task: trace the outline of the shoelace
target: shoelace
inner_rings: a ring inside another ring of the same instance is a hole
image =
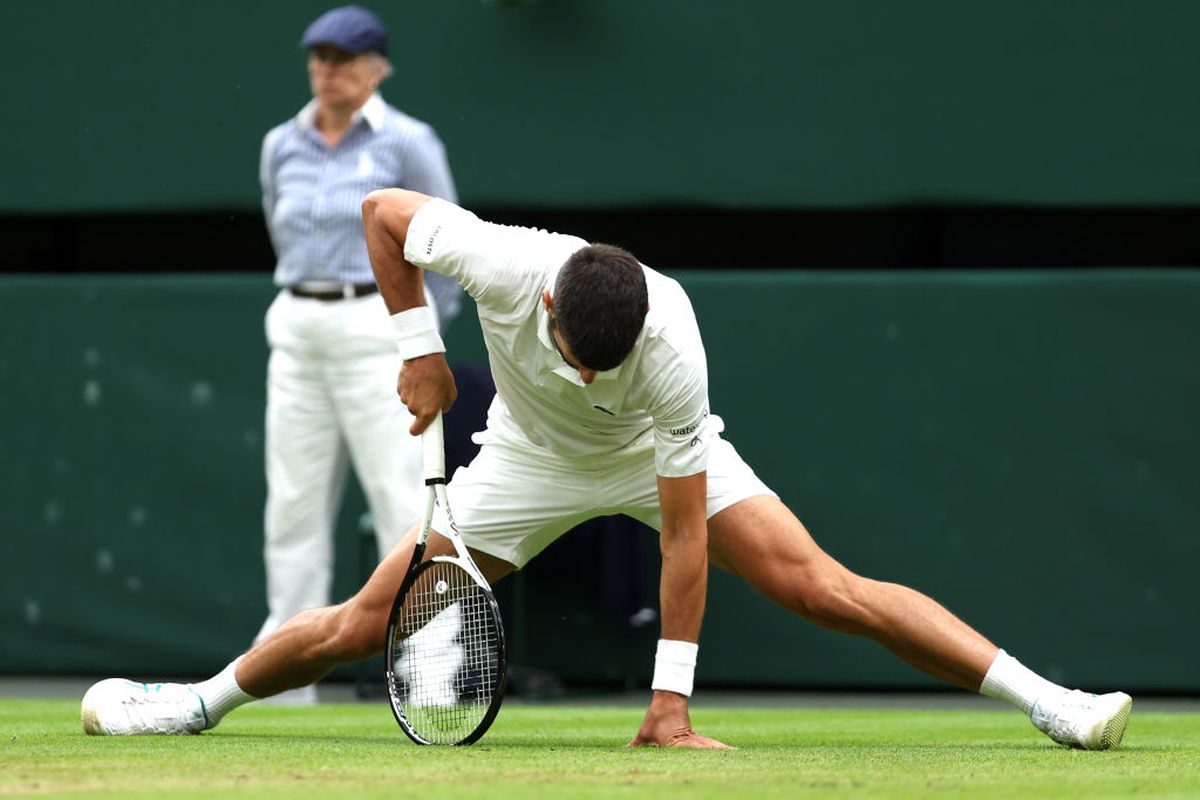
[[[158,733],[170,733],[180,729],[190,729],[191,725],[201,720],[203,715],[202,708],[189,709],[184,706],[181,695],[164,697],[161,693],[163,684],[154,684],[152,689],[148,683],[142,695],[129,695],[121,701],[131,722],[152,729]]]
[[[1078,738],[1079,734],[1077,719],[1072,713],[1087,712],[1094,709],[1096,696],[1077,690],[1073,690],[1060,698],[1057,705],[1050,718],[1050,735],[1057,740],[1061,737],[1069,736],[1073,738]]]

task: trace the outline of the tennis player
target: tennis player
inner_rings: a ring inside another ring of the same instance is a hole
[[[661,531],[661,636],[656,653],[650,705],[630,745],[723,748],[727,745],[692,731],[688,714],[710,563],[739,576],[768,598],[821,626],[872,638],[918,669],[963,688],[1010,701],[1056,742],[1089,750],[1119,746],[1133,700],[1125,693],[1098,695],[1068,690],[1037,675],[929,598],[907,587],[859,577],[822,551],[799,521],[721,436],[723,422],[709,410],[705,352],[690,302],[679,283],[645,266],[621,249],[542,231],[490,224],[449,202],[392,188],[368,195],[363,208],[368,247],[377,282],[389,308],[403,362],[397,387],[414,418],[414,435],[453,403],[455,390],[433,314],[424,304],[423,269],[454,277],[475,300],[497,390],[476,460],[456,472],[449,486],[459,530],[491,583],[519,568],[570,528],[593,516],[624,512]],[[213,678],[198,684],[143,684],[109,678],[90,689],[83,702],[83,727],[90,733],[188,733],[214,726],[226,712],[243,703],[314,682],[336,665],[369,657],[383,649],[387,613],[412,553],[415,529],[388,555],[357,595],[340,605],[301,612]],[[431,536],[428,556],[450,551],[445,539]]]

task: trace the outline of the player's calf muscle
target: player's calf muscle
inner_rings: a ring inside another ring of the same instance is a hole
[[[340,615],[337,623],[335,636],[330,653],[342,662],[361,660],[372,657],[383,650],[386,631],[386,609],[376,612],[359,608],[351,600]]]

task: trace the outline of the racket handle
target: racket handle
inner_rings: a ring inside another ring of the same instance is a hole
[[[445,482],[445,462],[443,424],[443,415],[439,412],[422,434],[423,462],[423,468],[426,485]]]

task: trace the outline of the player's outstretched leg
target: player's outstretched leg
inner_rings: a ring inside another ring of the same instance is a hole
[[[104,679],[90,688],[83,698],[81,713],[85,733],[99,735],[181,734],[198,733],[216,726],[226,713],[243,704],[315,682],[336,665],[366,658],[382,649],[387,608],[375,608],[362,597],[365,590],[338,606],[306,610],[293,617],[211,679],[196,684],[158,683],[145,684],[121,679]]]
[[[85,694],[82,705],[83,727],[88,734],[113,735],[196,733],[216,726],[225,714],[250,701],[314,683],[335,666],[369,657],[383,648],[387,612],[409,562],[416,534],[415,528],[384,558],[360,592],[342,604],[299,612],[211,679],[195,684],[143,684],[114,678],[97,683]],[[430,549],[436,552],[438,545],[449,545],[443,538],[430,539]]]
[[[740,502],[715,515],[709,522],[710,563],[742,577],[768,598],[811,621],[831,629],[870,637],[923,672],[968,689],[1008,701],[1024,711],[1037,728],[1061,744],[1086,749],[1110,749],[1120,744],[1133,701],[1122,692],[1099,696],[1065,689],[1032,672],[929,597],[904,586],[867,579],[852,573],[818,547],[799,520],[776,497],[758,496]]]
[[[363,588],[349,600],[338,605],[304,611],[294,616],[211,679],[195,684],[148,684],[120,679],[105,679],[92,686],[83,698],[81,713],[84,730],[93,735],[190,734],[215,727],[226,713],[250,701],[314,683],[336,666],[361,660],[383,651],[389,609],[410,561],[416,533],[415,526],[378,566]],[[513,569],[512,565],[482,553],[472,553],[489,580],[494,582]],[[425,554],[426,558],[453,553],[453,546],[442,536],[431,535]]]

